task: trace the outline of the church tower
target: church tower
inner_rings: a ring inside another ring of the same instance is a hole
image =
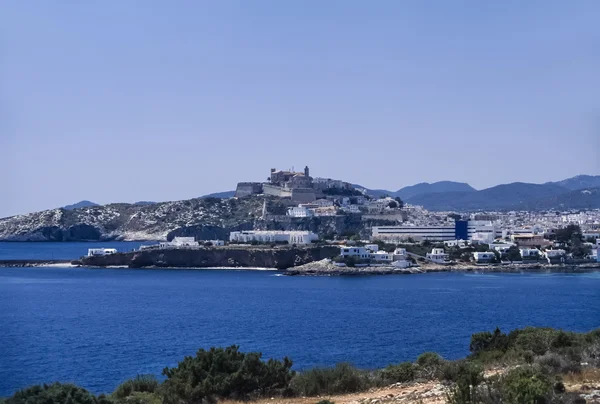
[[[309,168],[310,167],[306,166],[305,165],[304,172],[305,177],[309,177]]]

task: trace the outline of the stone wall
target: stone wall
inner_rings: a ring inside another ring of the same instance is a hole
[[[263,192],[263,188],[262,183],[252,182],[241,182],[237,184],[235,195],[236,197],[240,198],[256,194],[259,194]]]

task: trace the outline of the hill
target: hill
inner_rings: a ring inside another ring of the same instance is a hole
[[[600,175],[593,176],[589,175],[580,175],[560,181],[551,183],[549,184],[555,184],[561,186],[570,190],[577,190],[589,188],[593,188],[600,187]]]
[[[68,210],[73,210],[79,208],[97,206],[99,206],[99,204],[86,200],[82,200],[82,201],[69,205],[64,206],[63,209]]]
[[[600,187],[579,189],[553,196],[537,199],[526,203],[522,205],[522,209],[529,210],[543,210],[556,209],[560,210],[575,209],[600,209]]]
[[[477,192],[473,187],[466,183],[449,181],[440,181],[433,183],[428,183],[426,182],[404,187],[394,193],[393,197],[397,196],[404,200],[407,200],[418,195],[433,193],[438,193],[457,192],[466,193]]]
[[[417,205],[421,205],[430,210],[452,210],[461,211],[484,210],[524,209],[527,204],[536,200],[540,200],[555,197],[569,191],[565,188],[555,184],[534,184],[515,182],[517,183],[505,184],[473,192],[444,192],[420,194],[410,198],[406,198],[406,202]]]
[[[384,189],[371,189],[357,184],[353,184],[354,188],[363,189],[370,197],[378,198],[382,196],[399,197],[404,200],[420,195],[432,193],[461,192],[475,192],[476,190],[467,183],[448,181],[438,181],[440,182],[430,183],[425,182],[409,186],[404,187],[396,191],[392,191]]]

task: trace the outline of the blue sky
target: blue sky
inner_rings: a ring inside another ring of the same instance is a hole
[[[269,169],[310,166],[312,175],[339,178],[372,187],[393,189],[423,181],[456,180],[481,188],[514,181],[545,182],[582,174],[600,174],[600,2],[594,1],[328,1],[78,1],[6,2],[0,15],[0,148],[1,190],[0,217],[54,207],[86,199],[101,203],[183,199],[234,188],[237,181],[265,180]]]

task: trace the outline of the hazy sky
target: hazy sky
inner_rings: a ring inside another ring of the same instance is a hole
[[[374,188],[396,189],[419,182],[445,180],[466,181],[478,189],[513,181],[544,182],[582,174],[600,174],[600,5],[599,1],[408,1],[257,1],[64,1],[4,1],[0,15],[0,217],[60,206],[87,198],[97,203],[176,200],[234,188],[238,181],[265,181],[270,168],[311,167],[311,175],[343,179]]]

